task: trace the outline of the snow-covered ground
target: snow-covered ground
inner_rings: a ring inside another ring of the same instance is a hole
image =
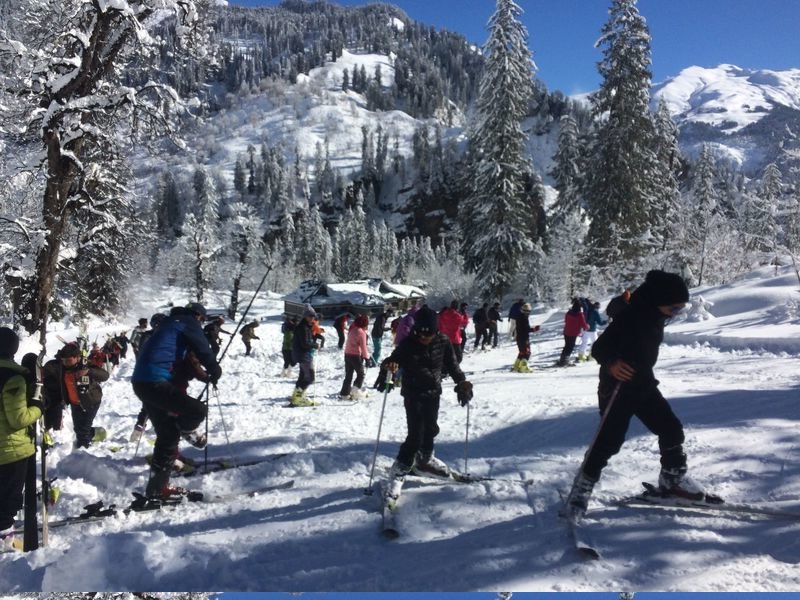
[[[214,504],[194,504],[152,513],[137,513],[51,530],[49,546],[32,553],[0,556],[0,591],[123,591],[399,591],[610,591],[794,591],[800,588],[800,521],[613,508],[607,501],[640,490],[640,482],[657,478],[657,440],[635,421],[626,444],[607,469],[585,524],[604,558],[586,563],[572,549],[568,532],[557,517],[559,489],[567,488],[597,425],[596,366],[589,363],[566,369],[549,368],[560,350],[560,313],[532,317],[545,326],[534,342],[533,373],[525,376],[508,371],[516,352],[506,336],[497,350],[467,353],[462,366],[475,386],[466,445],[467,410],[458,405],[450,384],[443,397],[437,455],[457,467],[497,478],[476,485],[408,482],[400,505],[401,538],[390,542],[380,536],[379,494],[366,495],[383,397],[373,390],[366,401],[352,406],[336,399],[344,367],[333,334],[318,359],[318,380],[311,392],[323,405],[313,408],[286,408],[293,381],[280,376],[280,302],[262,295],[254,304],[254,316],[262,320],[254,357],[244,357],[241,340],[235,339],[225,359],[218,394],[211,394],[209,457],[245,461],[277,452],[288,456],[269,462],[180,480],[186,487],[225,494],[295,480],[291,489]],[[691,318],[670,325],[657,370],[662,389],[685,424],[691,475],[732,502],[774,502],[800,512],[800,443],[798,282],[793,272],[764,269],[732,285],[699,291],[715,318]],[[139,408],[129,382],[134,360],[129,356],[111,376],[96,423],[109,429],[111,439],[88,450],[73,451],[69,415],[50,462],[63,496],[52,511],[53,520],[81,512],[82,506],[100,499],[123,507],[146,484],[148,443],[143,442],[137,457],[127,440]],[[376,481],[386,474],[406,430],[399,391],[388,395],[377,462]],[[141,296],[140,315],[150,315],[170,296],[162,290],[149,290]],[[123,328],[90,323],[90,338]],[[54,331],[50,354],[59,348],[54,335],[75,336],[75,330]],[[212,309],[225,305],[222,296],[207,303]],[[202,458],[202,452],[186,448],[187,456]],[[367,371],[370,384],[378,373]],[[139,312],[126,321],[132,327]]]

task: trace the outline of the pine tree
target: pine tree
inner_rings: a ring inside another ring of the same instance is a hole
[[[688,218],[684,223],[685,242],[682,246],[682,252],[691,254],[683,262],[688,263],[692,261],[699,262],[699,270],[697,274],[697,285],[702,285],[706,269],[706,264],[709,252],[712,248],[710,242],[714,239],[719,217],[718,196],[715,186],[715,172],[713,155],[709,146],[704,144],[694,173],[691,190],[689,197],[689,210],[685,213]]]
[[[558,193],[558,197],[554,204],[551,214],[551,224],[556,225],[564,222],[582,209],[580,196],[582,167],[579,140],[579,133],[577,121],[571,112],[561,117],[557,151],[554,157],[555,165],[551,172],[555,182],[555,188]]]
[[[657,193],[657,178],[661,171],[653,146],[654,131],[648,108],[651,79],[650,35],[645,21],[636,9],[636,0],[612,0],[608,21],[596,46],[602,48],[603,58],[598,65],[602,80],[600,89],[591,96],[592,116],[597,124],[589,151],[584,192],[590,219],[587,243],[591,247],[594,264],[601,268],[612,267],[615,274],[626,269],[636,270],[641,259],[648,250],[646,243]]]
[[[460,221],[463,239],[470,241],[464,245],[466,266],[476,272],[476,281],[484,297],[499,298],[510,288],[522,257],[532,249],[534,211],[524,188],[524,176],[533,171],[525,156],[525,136],[521,126],[533,93],[533,61],[527,42],[527,31],[518,18],[523,10],[512,0],[497,0],[496,9],[489,22],[489,38],[484,49],[486,64],[476,105],[477,121],[473,124],[469,142],[472,162],[469,169],[474,181],[461,207]]]

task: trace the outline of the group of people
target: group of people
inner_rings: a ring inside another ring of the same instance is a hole
[[[659,391],[653,370],[666,321],[684,307],[690,296],[687,287],[678,274],[651,271],[591,347],[591,355],[600,365],[598,398],[602,424],[575,478],[566,502],[570,518],[580,519],[604,467],[623,444],[630,419],[636,415],[658,438],[661,455],[660,486],[674,494],[696,497],[703,489],[688,476],[682,424]],[[206,403],[188,394],[188,382],[194,377],[216,386],[222,373],[216,354],[202,327],[207,312],[200,303],[192,303],[150,320],[150,331],[141,320],[131,339],[137,362],[130,382],[157,434],[145,495],[154,501],[174,495],[169,480],[182,438],[197,448],[206,447],[206,436],[200,428],[207,415]],[[90,424],[102,397],[100,383],[109,377],[107,371],[85,364],[77,344],[66,344],[43,369],[44,398],[34,395],[36,355],[26,355],[22,361],[28,368],[13,362],[20,342],[13,330],[0,326],[0,538],[8,538],[21,505],[26,465],[36,451],[28,428],[44,414],[47,427],[57,427],[61,406],[70,405],[78,446],[89,445],[97,432]],[[426,305],[414,307],[396,323],[393,351],[380,364],[379,391],[398,380],[406,414],[407,433],[393,463],[387,494],[398,493],[405,477],[415,469],[447,476],[449,468],[433,454],[444,374],[452,378],[459,404],[466,406],[472,398],[472,387],[458,364],[466,325],[466,304],[454,302],[438,314]],[[318,345],[311,323],[320,317],[309,304],[299,319],[287,318],[283,328],[284,359],[301,367],[293,398],[302,399],[309,384],[314,381],[313,354]],[[365,362],[371,358],[378,364],[380,345],[370,355],[367,345],[368,317],[356,316],[341,347],[345,355],[345,377],[340,393],[344,396],[363,392]],[[522,302],[514,319],[514,333],[519,351],[518,361],[526,361],[530,353],[528,335],[540,327],[529,325],[530,304]],[[387,310],[374,320],[371,335],[382,339],[391,313]],[[578,323],[588,332],[591,318]],[[572,306],[572,319],[581,307]]]

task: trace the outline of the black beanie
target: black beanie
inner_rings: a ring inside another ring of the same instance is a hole
[[[438,330],[437,322],[438,318],[436,313],[425,304],[422,308],[420,308],[414,316],[415,319],[413,329],[414,333],[418,335],[430,335],[435,334]]]
[[[0,358],[13,358],[19,348],[19,339],[16,333],[11,329],[7,327],[0,327]]]
[[[633,296],[637,296],[652,306],[660,306],[687,303],[689,299],[689,291],[682,277],[676,273],[671,273],[659,270],[652,270],[647,273],[645,281],[634,293]]]

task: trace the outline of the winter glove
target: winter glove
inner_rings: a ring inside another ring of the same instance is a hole
[[[393,386],[393,380],[389,379],[387,369],[381,368],[375,383],[374,388],[380,392],[391,390]]]
[[[208,380],[211,384],[215,386],[219,380],[221,376],[222,372],[220,367],[217,363],[208,371]]]
[[[540,327],[539,325],[535,325],[532,330],[533,332],[537,332],[540,331]]]
[[[457,395],[457,398],[461,406],[467,405],[473,397],[473,387],[470,382],[465,380],[457,384],[454,389]]]
[[[27,407],[38,407],[43,415],[45,411],[45,405],[42,397],[38,398],[29,398],[27,402]]]
[[[376,366],[376,364],[372,357],[367,357],[369,358],[365,359],[365,364],[366,368],[372,368]]]

